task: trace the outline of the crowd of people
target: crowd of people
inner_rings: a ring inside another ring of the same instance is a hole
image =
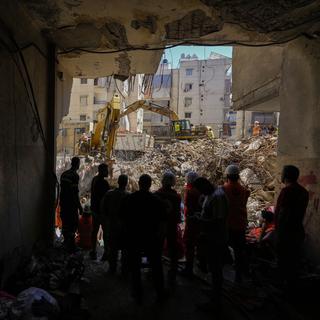
[[[235,281],[241,282],[249,273],[246,245],[246,235],[248,223],[247,210],[247,202],[251,192],[240,183],[239,166],[232,164],[228,166],[225,173],[226,181],[223,186],[217,186],[204,177],[200,177],[192,171],[187,174],[183,200],[175,189],[176,177],[170,170],[163,173],[161,189],[151,193],[152,179],[147,173],[139,177],[139,190],[131,193],[127,192],[128,176],[119,175],[117,188],[111,190],[107,180],[108,168],[106,164],[99,164],[98,173],[92,180],[91,193],[91,207],[83,208],[80,202],[78,185],[79,177],[77,173],[81,159],[73,157],[70,168],[61,175],[60,213],[62,221],[62,232],[66,248],[73,251],[76,247],[75,236],[77,229],[85,242],[92,241],[86,248],[90,250],[90,259],[97,259],[97,236],[100,226],[103,230],[104,252],[101,260],[109,262],[109,273],[114,274],[118,268],[118,256],[121,251],[121,273],[130,276],[133,296],[137,303],[141,303],[143,299],[143,288],[141,279],[142,257],[146,258],[151,268],[154,286],[158,300],[164,300],[167,295],[166,287],[175,287],[178,270],[178,260],[180,256],[179,235],[179,224],[185,219],[185,228],[183,237],[185,261],[185,267],[180,274],[189,277],[193,276],[196,257],[200,269],[211,273],[212,283],[210,301],[199,307],[205,309],[219,309],[221,304],[223,277],[223,266],[231,256],[228,248],[232,248],[235,271]],[[303,220],[308,203],[308,192],[298,183],[299,169],[291,165],[283,167],[282,180],[284,186],[279,196],[275,209],[274,217],[264,213],[265,224],[262,228],[262,233],[266,232],[269,222],[274,221],[276,235],[274,245],[280,272],[289,289],[295,284],[299,267],[299,259],[304,239]],[[168,276],[164,277],[162,256],[165,250],[169,259]],[[89,232],[82,231],[83,223],[79,223],[79,215],[82,222],[93,225]],[[260,233],[259,242],[263,239]]]

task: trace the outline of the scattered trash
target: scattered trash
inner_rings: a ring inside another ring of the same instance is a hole
[[[31,287],[21,292],[13,303],[10,309],[10,319],[15,320],[21,319],[32,320],[40,320],[51,319],[59,314],[60,309],[57,302],[49,293],[44,290],[39,288]]]

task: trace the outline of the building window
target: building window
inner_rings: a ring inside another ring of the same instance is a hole
[[[86,121],[86,114],[81,114],[80,117],[80,121]]]
[[[191,83],[186,83],[185,86],[184,92],[188,92],[192,90],[193,84]]]
[[[75,133],[77,134],[81,134],[86,132],[86,128],[75,128]]]
[[[186,71],[186,76],[192,76],[193,70],[192,68],[187,68]]]
[[[81,78],[81,84],[87,84],[87,78]]]
[[[192,104],[192,98],[190,97],[185,97],[184,100],[184,105],[186,108],[191,106]]]
[[[86,95],[82,96],[80,96],[80,106],[87,106],[88,104],[88,96]]]
[[[98,84],[98,78],[95,78],[94,81],[94,86],[97,86]]]
[[[68,129],[66,128],[62,128],[62,136],[65,137],[67,136]]]
[[[190,119],[192,114],[191,112],[186,112],[185,114],[185,118],[188,119]]]

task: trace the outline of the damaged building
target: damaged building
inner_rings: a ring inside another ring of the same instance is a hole
[[[123,81],[136,74],[154,74],[157,70],[164,49],[171,46],[186,45],[224,45],[233,46],[233,101],[235,109],[245,111],[280,112],[277,160],[279,171],[283,164],[294,164],[300,168],[304,186],[309,191],[310,199],[305,225],[307,234],[305,251],[314,263],[320,263],[319,169],[320,145],[319,105],[320,49],[319,37],[320,27],[320,2],[313,0],[246,1],[196,0],[183,1],[171,0],[156,1],[52,0],[3,0],[0,4],[0,18],[1,92],[0,96],[2,144],[0,150],[0,176],[2,184],[0,199],[1,214],[0,237],[0,279],[3,283],[19,263],[21,257],[29,252],[36,243],[43,242],[52,243],[54,230],[54,214],[57,202],[58,182],[55,175],[56,139],[62,118],[68,114],[73,77],[91,79],[113,75],[116,80]]]

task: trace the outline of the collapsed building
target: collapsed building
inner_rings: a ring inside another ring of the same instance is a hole
[[[7,277],[17,264],[22,254],[29,252],[37,241],[52,242],[57,189],[57,181],[55,175],[55,140],[61,117],[67,114],[73,77],[95,78],[113,74],[117,79],[126,79],[132,74],[142,73],[149,74],[155,73],[164,48],[183,44],[230,45],[235,46],[233,61],[233,97],[237,110],[280,110],[279,139],[277,150],[277,167],[291,163],[299,166],[311,199],[306,226],[309,241],[306,251],[313,260],[319,262],[320,235],[318,166],[320,150],[319,133],[319,40],[319,1],[245,1],[191,0],[186,2],[165,0],[160,3],[153,1],[104,1],[100,0],[67,1],[49,0],[43,1],[5,0],[0,3],[1,55],[1,129],[2,137],[0,178],[3,186],[0,197],[1,215],[0,237],[1,281]]]

